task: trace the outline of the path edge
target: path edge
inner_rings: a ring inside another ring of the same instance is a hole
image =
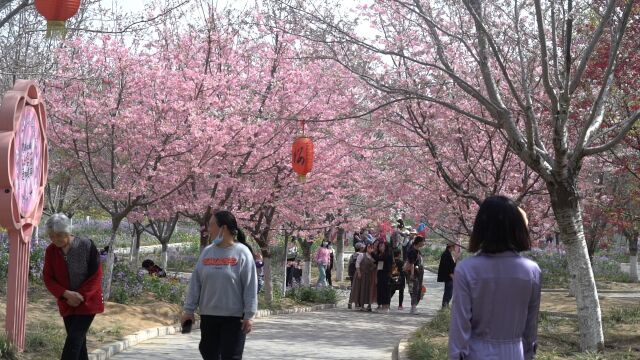
[[[181,324],[157,327],[142,330],[130,335],[126,336],[121,340],[110,343],[90,352],[89,355],[89,360],[107,360],[119,353],[140,343],[154,338],[160,336],[177,334],[181,332]],[[258,310],[256,314],[256,318],[264,318],[276,315],[311,312],[336,308],[338,304],[321,304],[312,306],[279,310]],[[193,329],[199,329],[200,323],[195,321]]]
[[[391,357],[392,360],[409,360],[409,338],[402,338],[394,348]]]

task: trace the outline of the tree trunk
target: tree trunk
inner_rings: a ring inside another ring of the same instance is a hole
[[[305,286],[311,286],[311,250],[312,242],[308,242],[305,238],[298,238],[299,245],[302,248],[304,264],[302,278],[302,284]]]
[[[161,267],[166,271],[167,271],[168,265],[168,240],[166,240],[161,243],[162,248],[161,259]]]
[[[114,224],[112,227],[111,237],[110,237],[108,254],[107,258],[107,262],[103,270],[104,270],[102,282],[103,298],[105,302],[109,300],[110,296],[111,283],[115,258],[114,253],[114,248],[118,226]]]
[[[131,267],[135,267],[136,262],[134,262],[134,254],[136,242],[136,235],[134,230],[131,235],[130,247],[129,262]]]
[[[140,243],[141,236],[141,232],[139,232],[135,229],[135,225],[134,224],[134,229],[132,233],[131,241],[130,260],[129,258],[130,262],[132,268],[137,268],[138,266]]]
[[[272,269],[272,263],[271,254],[267,252],[263,251],[263,258],[264,268],[263,266],[264,274],[264,299],[267,304],[271,304],[273,300],[273,292]]]
[[[305,286],[311,286],[311,264],[310,260],[305,260],[304,263],[302,278],[302,284]]]
[[[576,287],[576,279],[570,276],[569,277],[569,284],[568,289],[569,297],[576,297],[577,290]],[[570,273],[569,269],[566,270]]]
[[[132,249],[131,256],[131,262],[134,268],[138,268],[140,267],[139,262],[139,254],[141,239],[141,233],[136,232],[135,239],[135,245]]]
[[[198,222],[200,234],[200,254],[204,248],[210,244],[212,240],[208,232],[208,224],[212,216],[212,208],[208,207],[203,217],[200,218]]]
[[[602,351],[604,347],[604,340],[602,328],[601,311],[594,276],[589,258],[584,232],[582,217],[582,212],[579,202],[579,197],[575,184],[547,183],[554,212],[560,231],[561,236],[566,246],[569,267],[570,279],[575,285],[576,297],[580,335],[580,343],[582,351]]]
[[[345,232],[343,228],[338,228],[336,244],[336,254],[335,258],[334,265],[336,269],[336,273],[337,281],[342,282],[344,279],[344,238]]]
[[[289,237],[290,237],[289,233],[285,231],[284,238],[283,264],[281,266],[283,270],[283,275],[282,296],[285,297],[286,295],[287,283],[286,285],[287,275],[287,261],[288,253]]]
[[[638,249],[638,232],[631,232],[628,236],[629,249],[630,259],[629,263],[630,263],[629,273],[634,282],[639,282],[638,269],[637,257]]]

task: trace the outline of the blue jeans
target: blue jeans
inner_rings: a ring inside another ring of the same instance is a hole
[[[326,278],[326,268],[327,266],[322,264],[318,264],[319,273],[319,277],[316,285],[317,287],[321,285],[326,287],[327,286],[328,286]]]

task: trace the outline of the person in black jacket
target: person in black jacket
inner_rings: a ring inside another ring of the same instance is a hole
[[[442,254],[440,260],[438,271],[437,281],[445,283],[443,298],[442,303],[442,307],[445,308],[449,307],[449,302],[451,301],[453,293],[453,277],[456,264],[453,256],[452,251],[454,250],[455,244],[448,244],[445,250]]]
[[[379,307],[379,312],[388,313],[390,306],[390,281],[391,271],[394,259],[392,250],[389,243],[382,241],[378,243],[376,251],[373,255],[373,259],[377,261],[377,287],[376,291],[377,297],[377,303]]]

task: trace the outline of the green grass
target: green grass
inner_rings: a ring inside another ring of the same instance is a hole
[[[437,360],[446,359],[448,351],[447,346],[440,342],[434,342],[432,338],[439,337],[446,337],[448,334],[450,314],[450,309],[441,309],[431,321],[416,331],[410,341],[409,346],[409,358],[413,360]]]
[[[330,304],[336,304],[338,300],[337,296],[337,292],[332,288],[324,288],[316,289],[312,287],[301,287],[292,289],[287,292],[287,297],[295,300],[300,303]]]
[[[18,360],[17,349],[13,345],[7,338],[5,333],[0,333],[0,360]]]
[[[621,330],[620,324],[640,324],[640,305],[624,308],[618,308],[607,311],[603,317],[606,343],[607,347],[604,353],[580,353],[577,319],[552,316],[545,313],[540,314],[538,330],[538,353],[535,359],[542,360],[556,360],[560,359],[581,360],[625,360],[638,359],[638,352],[631,349],[629,345],[629,336],[634,336]],[[440,310],[431,322],[425,325],[413,334],[409,347],[409,357],[413,360],[438,360],[447,358],[446,338],[448,334],[448,327],[450,314],[448,310]]]
[[[49,322],[43,322],[34,326],[30,326],[27,330],[25,345],[25,353],[35,353],[46,354],[46,358],[49,359],[59,358],[63,348],[66,336],[64,329],[53,323]]]
[[[603,317],[603,321],[609,325],[624,324],[640,324],[640,305],[637,305],[633,307],[623,308],[616,308],[610,311]]]
[[[269,304],[265,301],[263,292],[258,295],[258,308],[261,310],[280,310],[303,306],[307,306],[321,304],[334,304],[338,302],[338,295],[335,289],[329,288],[325,288],[317,290],[311,287],[303,287],[292,289],[288,289],[285,297],[282,296],[281,291],[279,287],[274,287],[274,292],[273,301]]]
[[[104,342],[105,338],[113,336],[114,337],[118,339],[122,339],[123,335],[123,327],[120,325],[115,325],[115,327],[114,328],[101,331],[97,331],[92,328],[89,328],[89,334],[95,335],[98,342]]]

